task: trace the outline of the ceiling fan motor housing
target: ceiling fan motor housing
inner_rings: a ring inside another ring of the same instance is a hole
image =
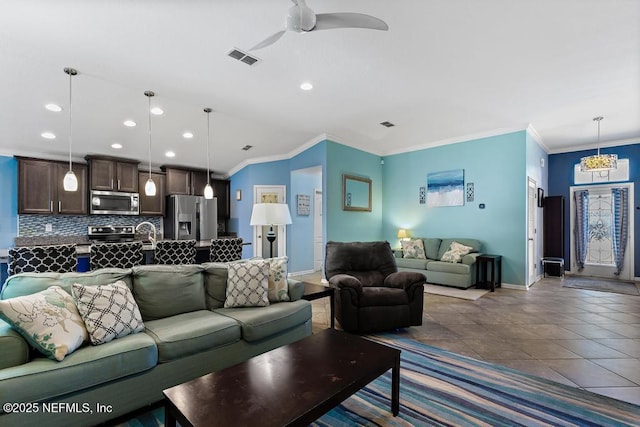
[[[314,12],[307,6],[301,2],[289,8],[288,16],[286,20],[286,28],[297,32],[310,31],[316,26],[316,17]]]

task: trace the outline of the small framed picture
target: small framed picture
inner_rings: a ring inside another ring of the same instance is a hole
[[[544,189],[542,188],[537,188],[537,206],[540,207],[544,207]]]

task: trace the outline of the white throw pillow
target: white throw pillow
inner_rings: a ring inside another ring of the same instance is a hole
[[[471,252],[472,247],[466,246],[454,241],[451,244],[449,250],[444,253],[440,261],[444,261],[453,263],[457,263],[461,262],[463,256]]]
[[[49,358],[60,361],[66,356],[82,345],[88,337],[85,325],[77,309],[73,299],[65,290],[58,286],[51,286],[45,290],[32,294],[0,301],[0,318],[6,321],[39,351]]]
[[[270,269],[269,262],[265,260],[249,260],[251,261],[235,262],[229,263],[226,295],[226,299],[224,305],[225,308],[236,307],[246,307],[269,306],[268,294],[269,272]]]
[[[290,301],[290,298],[288,294],[287,269],[288,257],[284,256],[285,257],[271,258],[267,259],[270,266],[268,282],[268,300],[271,302],[277,302]]]
[[[84,321],[90,339],[93,345],[99,345],[124,336],[143,331],[144,325],[138,306],[131,292],[125,283],[120,280],[112,284],[96,286],[86,286],[79,284],[73,284],[72,291],[78,310]]]
[[[401,244],[404,258],[426,259],[426,256],[424,246],[422,239],[401,240]]]

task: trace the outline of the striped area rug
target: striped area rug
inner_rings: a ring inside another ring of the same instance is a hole
[[[390,412],[391,371],[387,372],[312,424],[319,427],[384,426],[623,426],[640,426],[640,407],[590,392],[571,387],[508,368],[459,355],[391,334],[376,334],[368,338],[401,350],[400,415],[394,418]],[[163,425],[163,409],[158,409],[126,422],[123,426],[135,426],[154,427]],[[256,427],[261,424],[256,419]]]

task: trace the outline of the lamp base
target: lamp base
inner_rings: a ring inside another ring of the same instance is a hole
[[[276,239],[276,235],[274,231],[273,230],[273,226],[271,226],[269,231],[266,235],[267,240],[269,241],[270,247],[270,258],[273,258],[273,243]]]

